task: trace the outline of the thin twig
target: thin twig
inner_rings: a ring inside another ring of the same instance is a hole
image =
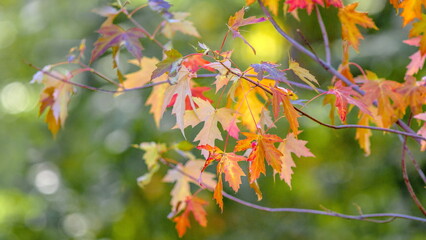
[[[222,190],[222,195],[227,198],[235,202],[248,207],[259,210],[269,212],[284,212],[305,213],[317,215],[323,215],[343,218],[346,219],[365,221],[380,223],[390,222],[398,218],[405,219],[422,222],[426,222],[426,218],[417,217],[403,214],[391,213],[364,214],[356,215],[351,215],[343,214],[332,211],[323,211],[311,209],[293,208],[274,208],[266,207],[251,203],[238,198],[223,191]],[[193,182],[200,186],[200,188],[206,189],[212,192],[214,191],[214,187],[210,186],[188,174],[174,165],[170,163],[163,159],[160,159],[162,163],[169,167],[172,167],[179,172],[189,178],[193,180]],[[388,218],[384,220],[377,220],[374,218]]]
[[[402,154],[401,163],[401,169],[403,176],[404,182],[411,197],[421,212],[426,216],[426,210],[423,206],[420,201],[417,197],[411,184],[409,180],[407,171],[406,166],[406,150],[408,149],[407,146],[407,137],[404,137],[403,144]]]
[[[417,171],[419,175],[425,184],[426,184],[426,177],[420,166],[414,157],[412,153],[408,147],[406,147],[406,152],[410,158],[413,165]],[[404,141],[404,137],[400,135],[399,134],[399,138],[402,144]]]
[[[318,21],[322,34],[323,39],[324,43],[326,58],[326,63],[330,65],[331,65],[331,54],[329,40],[326,28],[321,15],[319,9],[318,5],[315,5],[315,8]]]

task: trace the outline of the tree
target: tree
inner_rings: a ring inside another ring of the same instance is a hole
[[[237,193],[243,181],[247,181],[259,200],[263,197],[258,180],[271,171],[291,187],[291,182],[295,165],[294,157],[314,157],[301,133],[307,131],[299,121],[303,117],[330,129],[356,128],[355,138],[366,155],[371,155],[370,138],[373,130],[399,135],[402,143],[401,172],[410,197],[422,214],[426,216],[426,211],[409,181],[405,158],[412,155],[407,144],[408,137],[419,143],[421,152],[426,149],[426,131],[424,106],[426,102],[426,82],[416,74],[423,68],[425,50],[422,8],[426,3],[411,0],[390,2],[400,13],[405,28],[410,28],[407,44],[417,47],[418,51],[412,57],[402,81],[387,80],[351,61],[352,49],[359,51],[360,41],[363,37],[358,26],[369,29],[379,30],[368,14],[356,11],[357,3],[344,5],[341,0],[295,1],[256,1],[265,17],[246,16],[245,6],[229,17],[227,25],[228,30],[217,50],[204,43],[197,43],[192,53],[184,54],[161,41],[172,40],[178,32],[200,39],[200,35],[188,18],[188,13],[172,12],[172,5],[162,0],[151,0],[146,4],[136,7],[120,2],[114,7],[103,8],[97,12],[106,18],[97,32],[101,35],[93,46],[89,63],[84,61],[85,41],[70,51],[66,61],[46,66],[38,70],[32,81],[44,84],[40,99],[40,114],[46,113],[45,120],[51,133],[55,136],[67,119],[68,114],[67,107],[76,87],[118,95],[130,91],[153,88],[146,102],[158,128],[168,109],[176,120],[176,126],[185,138],[190,131],[188,127],[202,127],[194,138],[177,144],[146,142],[134,146],[145,152],[143,157],[149,171],[137,180],[141,187],[146,186],[163,164],[170,168],[162,181],[173,183],[170,218],[175,222],[178,234],[181,238],[190,226],[190,214],[202,226],[208,225],[204,206],[208,203],[198,196],[203,189],[213,191],[213,198],[222,211],[225,207],[223,197],[250,207],[271,212],[296,212],[318,214],[365,221],[386,222],[399,218],[409,219],[413,221],[426,222],[425,218],[393,213],[366,214],[350,215],[342,214],[329,210],[324,211],[292,208],[268,208],[247,202],[223,191],[224,185],[228,184]],[[242,41],[256,55],[256,49],[244,36],[244,26],[268,23],[298,51],[329,73],[332,77],[327,90],[322,88],[313,71],[305,70],[303,62],[294,60],[293,54],[289,55],[287,64],[263,61],[251,64],[247,69],[240,68],[232,57],[232,49],[226,49],[226,41]],[[297,11],[306,11],[310,16],[316,14],[323,39],[325,61],[316,53],[303,32],[299,32],[301,41],[290,36],[275,19],[280,13],[280,5],[284,5],[284,14],[289,13],[297,19]],[[328,33],[320,12],[337,7],[341,30],[343,56],[337,68],[333,67]],[[330,118],[331,124],[325,123],[303,109],[318,98],[323,98],[323,103],[331,105]],[[74,81],[76,76],[88,72],[94,74],[113,86],[114,90],[88,85]],[[93,67],[93,63],[108,52],[116,75],[112,79]],[[134,17],[150,11],[156,12],[162,18],[152,32]],[[133,72],[123,72],[119,54],[126,51],[132,59],[128,61],[139,69]],[[161,48],[162,58],[147,57],[142,42],[146,49]],[[420,163],[410,157],[422,181],[426,182]],[[310,100],[299,99],[295,88],[308,89],[311,93],[301,92]],[[357,111],[357,116],[350,119],[358,124],[348,124],[348,113]],[[210,85],[215,85],[215,96],[207,97],[205,92],[210,90]],[[216,181],[213,174],[205,171],[211,165],[216,165]],[[170,157],[171,151],[180,154],[183,161]],[[355,76],[352,66],[358,67],[360,74]],[[336,109],[340,125],[334,124]],[[64,73],[56,69],[67,66],[68,70]],[[200,187],[195,191],[191,191],[190,184]],[[247,0],[246,5],[254,6],[255,1]],[[198,151],[202,160],[192,155]],[[118,18],[126,18],[126,24],[120,22]]]

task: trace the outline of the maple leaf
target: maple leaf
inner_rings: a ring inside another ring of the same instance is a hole
[[[243,79],[239,79],[238,81],[235,81],[229,93],[230,95],[227,106],[234,109],[240,113],[240,118],[242,123],[251,131],[256,131],[257,127],[256,124],[258,123],[262,109],[264,105],[264,102],[268,99],[268,95],[260,88],[253,84]],[[274,80],[264,79],[258,82],[256,78],[248,77],[257,82],[265,87],[276,84]],[[254,74],[254,70],[247,71],[248,75]]]
[[[130,60],[129,63],[136,65],[141,69],[137,71],[132,73],[127,74],[124,76],[126,80],[125,80],[117,90],[117,91],[121,91],[125,89],[128,89],[141,87],[151,81],[151,76],[153,72],[156,68],[156,63],[157,65],[159,61],[157,58],[153,57],[154,58],[143,57],[140,61],[136,59]],[[163,81],[167,79],[167,75],[165,75],[158,76],[162,78],[157,81]]]
[[[162,0],[148,0],[148,5],[153,11],[157,12],[162,15],[165,19],[169,19],[173,18],[173,14],[168,11],[172,5],[166,1]]]
[[[246,135],[247,139],[239,140],[236,145],[234,151],[237,152],[249,149],[253,149],[252,150],[247,160],[251,162],[249,170],[250,174],[250,182],[252,183],[258,179],[261,173],[266,174],[265,164],[264,161],[266,160],[268,164],[277,172],[281,173],[281,167],[282,163],[280,158],[282,154],[274,145],[275,142],[281,142],[284,140],[279,137],[275,135],[259,133],[259,134],[245,132],[241,134]]]
[[[324,101],[324,104],[329,103],[333,106],[337,107],[339,116],[341,121],[344,122],[346,121],[346,116],[348,112],[348,103],[356,106],[363,112],[371,115],[371,113],[368,109],[367,105],[361,101],[361,95],[355,91],[350,87],[343,86],[343,84],[340,80],[335,83],[335,85],[328,91],[324,94],[331,94],[335,96],[335,99],[331,100],[327,97]],[[333,113],[330,113],[330,117],[334,115]],[[334,111],[333,107],[330,111]]]
[[[68,115],[68,104],[72,95],[75,91],[74,87],[70,83],[66,83],[73,77],[71,73],[64,75],[56,71],[51,71],[51,67],[48,65],[34,75],[31,84],[36,82],[44,84],[44,87],[40,95],[40,102],[39,115],[41,115],[47,110],[45,121],[48,125],[48,127],[52,134],[55,136],[60,128],[63,126]]]
[[[212,102],[212,100],[204,96],[204,92],[205,92],[211,89],[208,87],[191,87],[191,91],[192,97],[197,97],[207,101]],[[185,110],[193,110],[193,107],[191,106],[191,102],[189,98],[190,97],[186,97],[185,102]],[[173,106],[176,102],[177,95],[174,95],[167,107],[169,107]],[[196,107],[196,103],[194,106]]]
[[[289,133],[283,142],[280,143],[278,149],[283,155],[280,157],[282,165],[281,166],[282,169],[280,173],[280,178],[284,180],[288,185],[291,189],[291,180],[293,172],[292,168],[296,166],[294,161],[292,157],[292,153],[299,157],[315,157],[306,146],[307,141],[297,139],[295,133]]]
[[[125,30],[120,27],[116,25],[108,25],[101,27],[98,31],[102,36],[94,43],[94,47],[90,61],[91,63],[103,54],[108,49],[112,47],[119,47],[123,43],[126,48],[135,58],[140,59],[142,58],[142,50],[143,48],[139,40],[141,38],[145,36],[142,30],[138,28],[133,28]]]
[[[181,163],[177,164],[175,168],[168,170],[167,174],[163,179],[164,182],[176,182],[171,192],[172,199],[171,200],[172,211],[178,213],[186,207],[185,201],[189,195],[191,197],[190,187],[190,183],[198,185],[197,178],[206,185],[209,186],[215,186],[216,182],[214,179],[215,175],[211,173],[205,172],[200,177],[201,169],[203,168],[204,162],[203,160],[188,160],[184,166]]]
[[[245,44],[247,44],[253,51],[255,55],[257,53],[256,52],[253,46],[249,44],[247,40],[240,34],[239,29],[240,27],[248,25],[266,21],[265,17],[257,18],[253,16],[246,18],[244,18],[244,12],[245,14],[244,6],[242,9],[235,13],[235,15],[230,17],[228,21],[228,27],[229,29],[232,33],[233,38],[241,38]]]
[[[281,0],[262,0],[263,4],[269,8],[271,12],[275,15],[279,14],[278,13],[279,1]],[[250,5],[256,1],[257,0],[246,0],[246,4],[247,6]]]
[[[342,28],[342,39],[349,42],[349,43],[357,52],[359,45],[359,39],[365,39],[362,35],[356,25],[359,25],[365,28],[372,28],[378,31],[378,29],[372,19],[367,16],[367,13],[358,12],[354,9],[358,6],[358,3],[356,2],[339,9],[338,15],[341,22]]]
[[[356,131],[355,139],[359,141],[358,142],[360,146],[364,151],[366,156],[370,155],[371,152],[370,147],[371,146],[370,139],[372,133],[370,129],[361,128],[357,128]],[[358,115],[359,120],[358,121],[357,125],[369,126],[369,121],[372,117],[364,113],[360,112]]]
[[[419,129],[417,133],[422,136],[425,137],[426,137],[426,112],[424,113],[418,114],[414,116],[414,118],[425,121],[425,122],[421,128]],[[421,143],[421,151],[425,151],[426,149],[426,141],[424,140],[422,140]]]
[[[315,77],[306,69],[300,66],[299,63],[298,63],[292,59],[290,59],[289,62],[289,69],[291,69],[300,79],[311,87],[317,92],[318,92],[317,88],[311,83],[316,83],[317,85],[319,84]]]
[[[145,103],[145,105],[151,105],[150,110],[150,111],[153,115],[156,126],[159,127],[160,125],[160,121],[163,115],[164,96],[166,91],[169,86],[165,84],[161,84],[153,87],[151,92],[150,95]],[[152,81],[157,82],[162,81],[162,77],[159,77]]]
[[[273,95],[272,102],[274,115],[275,119],[277,119],[279,114],[280,104],[281,103],[283,104],[284,112],[285,115],[288,121],[293,133],[297,134],[298,132],[299,122],[298,124],[297,118],[300,117],[300,116],[296,110],[291,103],[290,100],[293,93],[291,90],[284,89],[276,87],[271,87],[272,95]]]
[[[400,15],[403,19],[403,26],[405,26],[412,21],[417,18],[418,19],[422,18],[422,5],[426,7],[426,0],[403,0],[405,1],[400,1],[400,5],[397,5],[398,7],[403,9],[403,10]],[[395,7],[396,5],[395,0],[393,4]]]
[[[426,55],[422,55],[420,50],[410,56],[411,62],[406,66],[407,70],[406,75],[413,75],[417,73],[421,68],[422,70],[426,57]],[[402,41],[408,45],[420,47],[418,46],[420,46],[421,37],[416,37],[406,40]]]
[[[402,96],[395,90],[401,86],[401,84],[397,82],[378,78],[373,72],[367,71],[367,79],[364,79],[364,83],[361,87],[365,92],[363,99],[369,106],[375,101],[377,101],[378,115],[381,116],[381,125],[385,128],[389,128],[401,115],[404,110],[403,107]]]
[[[155,173],[159,170],[160,165],[159,167],[158,161],[160,158],[162,153],[164,153],[167,149],[165,144],[158,144],[154,142],[145,142],[141,144],[137,147],[145,151],[143,158],[148,169],[148,173],[147,173],[140,177],[138,177],[137,181],[139,186],[144,187],[150,182],[153,175]]]
[[[187,228],[191,227],[190,226],[189,216],[191,212],[192,214],[195,219],[202,227],[206,227],[207,225],[207,220],[206,216],[207,214],[203,207],[209,203],[202,199],[195,196],[188,196],[185,201],[186,205],[186,207],[182,214],[181,214],[173,219],[173,220],[176,224],[176,229],[180,238],[181,237],[186,233]]]
[[[402,100],[405,106],[410,106],[412,114],[414,115],[418,114],[422,112],[423,105],[426,104],[426,82],[425,80],[421,81],[417,81],[415,80],[417,79],[412,76],[406,76],[405,82],[403,84],[400,88],[396,89],[396,92],[400,94],[402,98]]]
[[[239,77],[234,74],[230,72],[230,70],[237,74],[241,74],[241,70],[234,68],[231,67],[231,62],[227,59],[220,62],[215,62],[204,65],[207,67],[212,68],[218,71],[219,73],[216,77],[215,76],[216,80],[214,83],[216,86],[216,93],[223,87],[227,85],[230,81],[236,81]]]
[[[191,21],[185,20],[190,14],[186,12],[174,12],[173,14],[173,18],[171,19],[165,19],[167,20],[164,25],[162,32],[166,38],[171,39],[172,39],[176,32],[180,32],[184,34],[193,36],[199,38],[201,37]]]
[[[174,49],[170,49],[172,50],[166,50],[164,51],[165,59],[155,65],[158,67],[152,72],[151,79],[154,79],[166,73],[171,77],[175,76],[176,73],[179,68],[182,61],[182,55],[176,50]]]
[[[176,120],[178,128],[180,128],[183,135],[184,135],[184,117],[186,105],[186,98],[189,97],[190,104],[193,109],[195,108],[194,104],[192,100],[191,83],[191,79],[196,76],[195,74],[190,72],[185,66],[181,66],[178,72],[176,77],[177,79],[177,83],[173,85],[168,86],[164,93],[164,97],[162,111],[162,116],[164,113],[166,108],[176,94],[176,99],[172,109],[172,114],[176,115]]]
[[[206,145],[215,146],[215,139],[223,140],[221,133],[218,127],[219,122],[225,130],[234,138],[238,139],[239,130],[235,120],[234,114],[236,113],[233,109],[225,108],[215,109],[209,102],[199,98],[194,97],[193,100],[199,107],[193,111],[187,111],[185,115],[185,122],[184,127],[191,126],[193,127],[197,125],[202,122],[204,122],[203,128],[199,132],[193,141],[199,141],[201,145]],[[204,155],[207,156],[207,152],[203,152]]]
[[[296,9],[306,9],[309,15],[312,11],[313,10],[314,4],[318,4],[322,6],[324,6],[324,4],[323,0],[287,0],[285,3],[289,5],[289,7],[288,11],[291,12],[295,10]]]
[[[263,108],[261,112],[259,123],[260,127],[266,126],[268,128],[272,128],[276,127],[274,122],[273,121],[269,111],[265,108]]]
[[[191,71],[193,72],[197,72],[200,68],[203,68],[210,71],[214,71],[215,70],[207,65],[211,63],[201,57],[205,56],[201,53],[198,54],[193,54],[188,57],[186,57],[184,61],[181,63],[185,66]]]
[[[415,23],[413,23],[413,26],[409,33],[409,37],[420,37],[420,43],[419,41],[421,55],[423,56],[426,55],[426,14],[422,14],[421,16],[421,20]]]
[[[259,81],[263,79],[264,77],[264,72],[266,72],[270,75],[272,79],[282,82],[288,81],[287,80],[285,72],[281,71],[282,70],[276,69],[280,66],[279,64],[275,64],[268,62],[262,62],[259,64],[252,64],[251,66],[257,74],[257,78]]]
[[[237,193],[241,184],[241,177],[246,176],[238,164],[239,161],[245,161],[246,159],[245,157],[237,155],[233,153],[226,153],[214,146],[206,145],[201,145],[196,148],[203,150],[207,150],[209,153],[209,155],[204,166],[203,171],[213,160],[218,161],[217,168],[217,176],[218,182],[215,188],[214,193],[214,197],[217,203],[223,212],[223,201],[222,192],[223,188],[222,177],[222,173],[225,174],[225,179],[229,184],[234,191]]]

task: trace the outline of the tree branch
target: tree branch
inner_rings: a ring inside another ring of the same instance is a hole
[[[326,58],[326,63],[330,65],[331,65],[331,54],[329,40],[326,28],[321,15],[319,9],[318,5],[315,5],[315,8],[318,21],[322,34],[324,43]]]
[[[402,154],[401,163],[401,169],[403,176],[404,182],[411,197],[414,202],[421,212],[426,216],[426,210],[423,206],[419,199],[417,197],[411,184],[409,180],[407,171],[406,166],[406,152],[408,148],[407,147],[407,137],[404,137],[403,144]]]
[[[266,8],[261,0],[257,0],[264,13],[267,17],[269,21],[274,27],[278,33],[291,43],[295,48],[309,57],[320,64],[325,70],[329,72],[333,75],[341,80],[357,92],[361,94],[361,95],[365,95],[365,92],[359,88],[360,87],[354,84],[342,74],[334,68],[329,64],[324,61],[314,54],[288,35],[278,24],[270,13]],[[408,133],[415,134],[415,132],[405,123],[401,120],[399,120],[395,123]],[[417,137],[415,140],[419,143],[420,141]]]
[[[222,195],[227,198],[235,202],[248,207],[259,210],[269,212],[285,212],[304,213],[318,215],[323,215],[342,218],[347,219],[380,223],[390,222],[398,218],[405,219],[422,222],[426,222],[426,218],[417,217],[403,214],[391,213],[362,214],[358,215],[351,215],[343,214],[332,211],[324,211],[311,209],[293,208],[274,208],[266,207],[251,203],[238,198],[229,194],[222,190]],[[180,169],[176,167],[177,166],[167,161],[164,159],[160,159],[162,163],[169,167],[173,168],[185,176],[191,179],[198,184],[200,188],[206,189],[213,193],[214,187],[206,184],[193,177]],[[375,218],[389,218],[384,220],[378,220]]]

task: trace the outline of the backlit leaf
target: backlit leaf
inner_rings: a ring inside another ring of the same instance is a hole
[[[204,206],[208,204],[209,203],[202,199],[195,196],[188,196],[185,201],[186,205],[185,209],[182,214],[181,214],[173,219],[173,220],[176,224],[176,229],[180,238],[181,237],[186,233],[187,228],[191,227],[190,226],[189,216],[191,212],[192,214],[195,219],[202,227],[206,227],[207,225],[207,219],[206,217],[207,213],[204,209]]]

